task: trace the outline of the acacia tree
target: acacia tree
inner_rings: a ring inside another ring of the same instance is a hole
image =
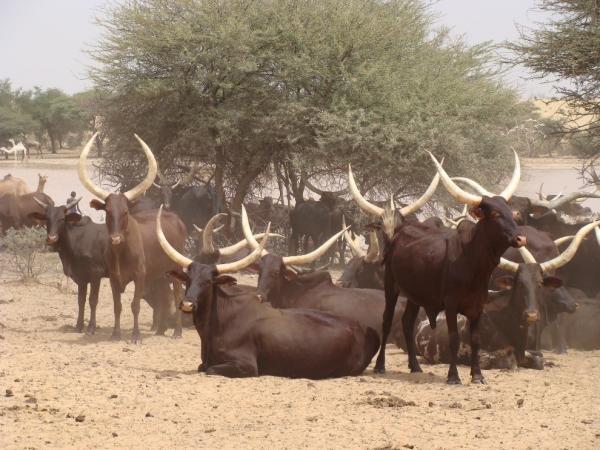
[[[435,172],[424,150],[446,157],[451,170],[467,174],[475,166],[480,173],[501,168],[508,155],[507,129],[519,118],[528,117],[528,106],[520,104],[515,93],[502,85],[490,68],[491,54],[487,45],[468,47],[459,40],[451,40],[446,31],[433,29],[434,18],[423,1],[412,0],[280,0],[231,0],[127,0],[107,10],[98,22],[106,30],[93,54],[97,64],[89,73],[103,97],[100,108],[109,143],[102,170],[125,187],[137,182],[128,175],[146,173],[138,166],[132,135],[136,131],[151,145],[165,173],[179,171],[177,163],[199,160],[214,166],[217,189],[231,198],[231,207],[236,211],[248,192],[276,173],[295,186],[293,195],[302,196],[298,173],[342,174],[350,161],[366,183],[388,192],[396,190],[400,182],[409,187],[408,194],[421,190]]]
[[[560,83],[555,88],[558,99],[566,102],[569,107],[569,126],[563,129],[563,133],[575,136],[573,148],[580,149],[582,155],[593,160],[600,158],[600,78],[598,68],[600,61],[600,3],[596,0],[539,0],[538,5],[540,10],[550,13],[548,21],[534,29],[525,28],[520,30],[520,40],[506,45],[514,54],[513,63],[521,64],[531,69],[537,77],[546,78]]]

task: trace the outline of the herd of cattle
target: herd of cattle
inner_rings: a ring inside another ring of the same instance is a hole
[[[41,176],[37,192],[29,192],[23,180],[8,175],[0,183],[0,217],[2,229],[45,224],[48,244],[58,252],[65,274],[78,285],[77,331],[84,331],[84,310],[89,286],[90,315],[86,333],[94,334],[101,278],[109,278],[114,306],[113,338],[120,338],[121,297],[129,283],[134,283],[132,342],[141,341],[138,319],[142,298],[153,308],[153,328],[159,335],[174,327],[174,338],[182,335],[183,314],[190,313],[201,340],[201,371],[233,377],[264,375],[319,378],[361,374],[378,352],[374,371],[384,373],[386,343],[394,343],[407,352],[410,372],[421,372],[418,355],[429,363],[449,362],[448,383],[460,383],[457,363],[470,364],[472,383],[484,383],[481,368],[544,367],[542,347],[600,349],[600,221],[577,201],[582,198],[600,196],[590,190],[539,199],[514,196],[520,179],[520,163],[516,152],[514,173],[507,187],[496,195],[468,178],[450,178],[436,158],[430,154],[436,173],[426,192],[410,204],[397,209],[393,202],[369,202],[361,193],[349,167],[347,191],[322,191],[305,181],[322,199],[299,202],[289,211],[268,199],[227,215],[208,181],[195,186],[195,168],[174,186],[160,173],[150,148],[136,135],[149,163],[145,179],[124,193],[111,193],[96,185],[86,174],[86,160],[95,140],[94,134],[80,154],[78,173],[83,186],[96,197],[89,206],[106,212],[105,224],[95,223],[77,212],[77,199],[59,207],[43,192],[46,178]],[[461,217],[418,219],[415,214],[433,197],[439,182],[465,208]],[[344,265],[345,241],[354,255],[336,283],[327,270],[313,268],[321,258],[330,260],[335,243]],[[290,236],[288,257],[267,250],[268,240],[280,236],[271,232],[271,220],[280,224],[289,216]],[[213,241],[220,222],[225,222],[235,237],[237,223],[241,239],[237,244],[219,248]],[[245,270],[258,272],[258,286],[239,285],[231,274]],[[186,242],[194,229],[202,235],[193,259],[186,255]],[[358,234],[368,217],[368,249],[363,251]],[[575,225],[565,220],[567,213],[588,216]],[[158,202],[145,194],[155,185]],[[254,235],[250,224],[265,228],[264,233]],[[304,239],[304,254],[296,255],[300,239]],[[355,210],[341,196],[349,191]]]

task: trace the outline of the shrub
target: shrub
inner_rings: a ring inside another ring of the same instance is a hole
[[[46,253],[47,250],[45,242],[46,238],[46,231],[41,228],[24,228],[18,229],[10,228],[3,237],[0,237],[0,247],[8,257],[8,261],[5,269],[18,274],[23,279],[33,279],[37,278],[48,269],[48,262],[41,257],[41,253]]]

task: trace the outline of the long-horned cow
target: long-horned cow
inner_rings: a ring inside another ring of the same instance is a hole
[[[434,156],[430,154],[445,187],[455,199],[470,206],[471,212],[481,219],[468,233],[458,234],[456,230],[452,230],[417,221],[403,220],[396,227],[395,216],[389,211],[383,211],[363,198],[355,185],[351,170],[349,170],[349,185],[356,200],[365,211],[383,216],[383,226],[387,242],[384,254],[386,307],[383,320],[382,342],[385,342],[389,333],[398,296],[402,292],[408,297],[407,306],[402,319],[409,357],[410,372],[422,372],[416,357],[416,349],[413,337],[414,323],[420,308],[424,308],[432,327],[435,327],[437,314],[445,309],[447,318],[451,356],[447,383],[454,384],[461,383],[456,366],[459,341],[457,329],[457,314],[461,313],[468,318],[472,353],[471,364],[472,383],[484,383],[479,363],[479,321],[488,292],[489,278],[505,250],[510,246],[519,247],[526,244],[526,238],[518,234],[517,227],[507,203],[517,187],[520,177],[520,162],[515,151],[515,169],[509,184],[499,196],[492,197],[469,194],[458,187],[450,178]],[[385,345],[381,345],[375,369],[379,373],[385,372]]]
[[[186,257],[172,247],[162,232],[161,221],[161,209],[156,217],[156,232],[163,250],[186,272],[178,271],[171,273],[186,284],[185,300],[182,309],[192,312],[195,326],[201,339],[202,363],[198,369],[210,375],[221,375],[231,377],[245,377],[268,375],[296,378],[300,377],[316,379],[360,374],[369,364],[379,345],[377,334],[374,329],[361,327],[357,322],[341,318],[316,310],[298,309],[278,310],[260,301],[254,288],[234,285],[235,279],[226,275],[243,269],[258,259],[268,238],[269,225],[261,246],[240,261],[224,264],[204,264]]]
[[[87,177],[85,164],[88,154],[98,133],[95,133],[85,147],[80,156],[78,167],[79,178],[84,186],[98,198],[91,201],[89,206],[106,212],[106,226],[109,238],[106,254],[114,306],[115,323],[112,337],[119,340],[120,334],[121,295],[128,284],[133,281],[135,286],[133,298],[131,305],[134,321],[132,333],[132,342],[140,342],[139,322],[140,300],[148,297],[145,293],[145,287],[162,279],[166,283],[170,283],[165,273],[177,266],[161,251],[154,229],[155,211],[147,211],[134,215],[130,213],[130,209],[137,199],[151,186],[157,171],[157,165],[151,150],[145,142],[135,135],[143,150],[148,161],[148,171],[144,181],[125,193],[110,193],[97,186]],[[184,247],[187,231],[182,221],[174,213],[166,213],[165,218],[165,232],[174,246],[181,251]],[[157,335],[165,332],[168,307],[166,298],[162,305],[154,305],[161,309],[157,329]],[[181,315],[177,309],[177,320],[173,337],[181,337]],[[181,296],[179,283],[173,283],[175,294],[174,301],[177,306]]]

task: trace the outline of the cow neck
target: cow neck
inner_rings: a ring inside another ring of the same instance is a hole
[[[279,296],[283,302],[283,307],[288,307],[297,299],[305,295],[307,291],[321,284],[327,284],[327,286],[333,286],[330,273],[326,271],[319,271],[308,274],[299,274],[296,279],[289,280],[282,278],[281,292]]]
[[[458,239],[461,240],[463,253],[463,262],[469,266],[469,271],[474,279],[480,280],[486,286],[488,285],[490,276],[499,263],[500,258],[509,247],[508,243],[502,242],[502,238],[490,232],[486,229],[487,219],[482,219],[470,230],[463,231],[462,235],[457,234]]]

